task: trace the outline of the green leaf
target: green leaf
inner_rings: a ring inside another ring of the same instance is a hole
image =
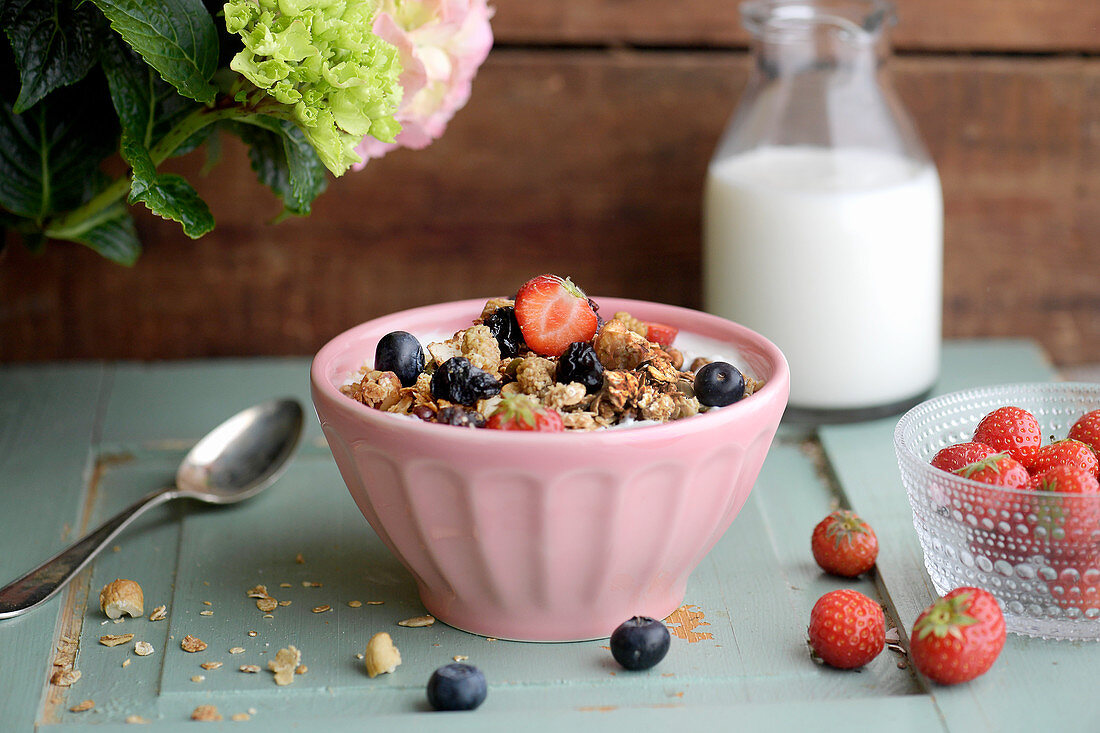
[[[250,146],[249,157],[260,182],[268,186],[281,198],[288,213],[305,216],[310,213],[312,201],[326,189],[328,181],[326,170],[317,153],[300,128],[288,121],[265,116],[255,116],[247,119],[247,123],[235,123],[231,128]]]
[[[117,208],[118,216],[104,221],[73,239],[89,247],[104,257],[122,265],[131,266],[136,262],[142,250],[130,212],[126,207],[120,204]]]
[[[84,4],[74,8],[72,0],[13,0],[5,3],[0,11],[0,19],[12,47],[21,80],[21,89],[13,109],[18,114],[27,110],[55,89],[72,84],[84,78],[98,59],[98,44],[105,35],[106,27],[103,17],[94,7]]]
[[[212,102],[218,89],[209,81],[216,70],[218,61],[218,36],[212,17],[200,0],[91,0],[108,17],[112,27],[152,67],[182,95],[201,102]]]
[[[117,130],[113,114],[106,107],[103,85],[89,77],[76,85],[59,89],[22,114],[15,114],[8,100],[0,100],[0,206],[14,213],[40,223],[49,215],[76,207],[101,188],[104,177],[99,170],[100,162],[115,150]]]
[[[154,69],[144,62],[142,58],[116,36],[112,36],[104,45],[102,56],[103,68],[110,92],[111,100],[123,128],[132,133],[146,148],[150,148],[184,117],[199,105],[193,100],[179,94],[176,88],[164,81]]]
[[[129,203],[143,202],[154,214],[180,223],[185,233],[192,238],[198,238],[212,230],[215,224],[214,219],[208,207],[191,185],[180,175],[158,173],[148,150],[128,131],[124,131],[122,137],[121,154],[132,167],[133,173]]]

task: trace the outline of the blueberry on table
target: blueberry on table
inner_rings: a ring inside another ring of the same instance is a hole
[[[488,316],[484,322],[497,341],[503,358],[513,357],[518,354],[520,346],[524,344],[522,333],[515,315],[515,309],[511,306],[505,306],[498,309]]]
[[[717,407],[725,406],[738,401],[744,397],[745,383],[742,373],[734,366],[726,362],[717,361],[709,363],[700,368],[696,375],[694,383],[695,396],[702,405]]]
[[[480,399],[492,397],[500,392],[501,384],[495,377],[481,369],[472,365],[466,357],[452,357],[442,364],[432,376],[430,384],[431,393],[433,398],[467,406],[473,405]]]
[[[427,685],[427,696],[430,704],[437,711],[458,711],[475,709],[485,700],[487,693],[487,684],[485,675],[475,666],[459,663],[451,663],[437,669],[432,675]]]
[[[403,386],[408,387],[414,384],[419,374],[423,371],[425,364],[424,354],[419,341],[410,333],[403,331],[395,331],[387,334],[380,339],[376,347],[374,367],[380,371],[391,371],[395,373]]]
[[[555,379],[559,383],[566,384],[577,382],[584,385],[588,394],[593,394],[599,391],[603,385],[604,368],[599,359],[592,345],[588,342],[574,342],[568,346],[560,358],[556,371]]]
[[[610,647],[613,656],[618,663],[628,670],[645,670],[654,666],[664,658],[670,647],[670,635],[667,628],[663,622],[649,617],[636,616],[619,625],[610,637]]]

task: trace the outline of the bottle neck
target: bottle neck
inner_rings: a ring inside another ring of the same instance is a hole
[[[817,75],[839,74],[845,76],[865,76],[873,80],[889,56],[889,47],[882,33],[870,34],[847,25],[820,20],[793,25],[788,23],[765,25],[755,37],[752,49],[757,71],[768,77],[791,76],[806,73]]]

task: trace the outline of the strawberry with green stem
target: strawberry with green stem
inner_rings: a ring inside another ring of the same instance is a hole
[[[877,537],[871,526],[854,512],[849,510],[838,509],[832,512],[814,527],[811,539],[811,550],[817,564],[828,573],[844,577],[855,577],[871,569],[876,561],[878,549]]]
[[[1000,654],[1006,640],[1006,630],[1003,615],[995,597],[987,591],[972,587],[963,587],[955,589],[923,611],[915,621],[910,640],[909,656],[915,667],[923,674],[938,683],[948,685],[969,681],[987,672]]]
[[[514,431],[561,432],[565,429],[561,416],[556,410],[542,406],[536,399],[524,394],[517,394],[503,397],[495,410],[487,419],[485,427],[491,429]]]

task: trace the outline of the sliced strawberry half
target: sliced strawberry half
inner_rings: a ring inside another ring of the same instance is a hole
[[[647,329],[646,337],[648,341],[655,343],[666,349],[671,347],[678,333],[678,328],[666,324],[655,322],[645,322]]]
[[[571,343],[591,341],[598,327],[597,315],[585,293],[569,279],[553,275],[541,275],[523,284],[515,299],[515,316],[527,346],[538,355],[555,357],[560,356]]]

